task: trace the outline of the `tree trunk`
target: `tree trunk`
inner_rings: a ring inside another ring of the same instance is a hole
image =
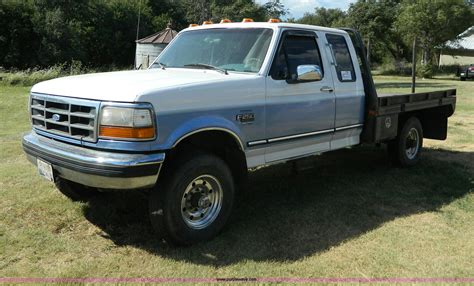
[[[371,60],[370,54],[371,56],[371,40],[372,39],[368,38],[367,45],[367,62],[370,67],[371,61],[370,58]]]
[[[423,54],[422,63],[423,65],[427,65],[431,63],[431,50],[429,48],[425,47],[423,49]]]

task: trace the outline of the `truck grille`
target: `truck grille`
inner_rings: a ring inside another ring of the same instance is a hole
[[[31,94],[30,105],[32,124],[34,128],[58,135],[85,141],[94,142],[97,140],[97,112],[99,108],[99,102],[79,99],[55,96]]]

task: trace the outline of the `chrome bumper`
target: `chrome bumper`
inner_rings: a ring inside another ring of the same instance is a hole
[[[55,175],[87,186],[108,189],[132,189],[152,187],[157,181],[160,169],[165,157],[165,153],[140,154],[107,152],[94,150],[61,142],[41,136],[31,132],[23,137],[23,148],[29,161],[36,165],[38,158],[51,164]]]

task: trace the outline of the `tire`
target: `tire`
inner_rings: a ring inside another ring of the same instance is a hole
[[[67,180],[57,177],[55,181],[56,188],[64,195],[73,201],[86,201],[92,197],[98,194],[98,191],[94,188],[87,187],[83,185]]]
[[[410,117],[405,123],[399,134],[396,139],[388,143],[388,150],[391,160],[395,165],[403,167],[408,167],[413,166],[419,161],[422,148],[423,144],[423,133],[422,126],[419,120],[415,117]]]
[[[153,228],[160,238],[164,238],[168,242],[175,245],[190,245],[200,242],[209,240],[217,235],[224,227],[231,213],[234,200],[234,182],[230,169],[224,161],[217,156],[209,154],[195,153],[197,155],[188,155],[176,160],[175,164],[168,167],[162,175],[163,180],[151,191],[149,202],[149,215]]]
[[[467,77],[460,77],[460,81],[466,81]]]

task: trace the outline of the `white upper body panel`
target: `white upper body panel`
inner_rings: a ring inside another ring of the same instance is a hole
[[[173,41],[177,39],[184,33],[209,29],[269,29],[273,31],[266,54],[262,53],[261,67],[248,72],[240,72],[229,70],[227,74],[217,70],[169,66],[169,67],[135,71],[112,72],[65,77],[39,83],[32,88],[31,92],[44,94],[111,102],[147,102],[152,104],[157,118],[157,130],[158,136],[148,150],[166,150],[172,148],[179,139],[198,130],[210,129],[228,130],[238,138],[246,153],[248,167],[253,167],[273,162],[358,144],[360,129],[340,132],[337,138],[328,132],[347,125],[359,126],[364,94],[362,79],[354,48],[348,34],[342,30],[301,24],[252,22],[239,23],[213,24],[184,29]],[[270,70],[282,36],[287,29],[296,30],[314,31],[318,38],[318,44],[326,77],[320,82],[300,84],[288,84],[284,79],[272,85],[268,83]],[[338,83],[335,59],[326,38],[326,33],[341,35],[346,39],[354,65],[356,80],[351,83]],[[237,115],[250,114],[255,117],[251,124],[239,122]],[[305,125],[298,129],[294,118],[311,117],[315,114],[311,120],[299,120],[314,123]],[[271,139],[279,143],[268,147],[264,144],[255,148],[247,148],[252,142],[268,143]],[[284,140],[324,132],[323,136],[309,137],[300,141]],[[327,87],[334,88],[335,94],[324,94]],[[280,132],[285,124],[290,126],[284,133]],[[171,43],[163,52],[173,48]],[[319,112],[318,108],[324,108],[325,112]],[[319,123],[328,123],[325,127]],[[331,141],[338,142],[331,146]]]
[[[153,69],[137,71],[126,71],[91,74],[59,78],[39,83],[34,86],[30,92],[71,97],[108,101],[127,102],[140,101],[141,95],[150,95],[165,90],[174,89],[178,90],[184,87],[211,85],[215,84],[222,91],[223,82],[230,81],[230,86],[234,86],[233,82],[248,78],[252,80],[255,76],[266,76],[270,67],[274,53],[277,47],[279,36],[279,31],[286,28],[310,30],[346,34],[346,32],[336,29],[307,25],[283,23],[250,22],[252,23],[237,23],[215,24],[201,26],[185,29],[179,33],[195,30],[233,28],[268,28],[274,31],[267,55],[258,74],[252,73],[245,73],[231,72],[227,75],[211,70],[189,69],[181,68]]]
[[[276,30],[286,28],[296,29],[311,30],[326,32],[346,34],[346,32],[340,29],[330,28],[319,26],[301,24],[289,23],[280,23],[258,22],[248,22],[244,23],[238,22],[233,23],[217,24],[204,25],[188,28],[181,31],[182,32],[192,30],[200,29],[221,28],[267,28]]]
[[[226,81],[231,81],[244,79],[248,77],[254,77],[254,74],[232,73],[225,75],[217,71],[193,69],[170,68],[165,70],[159,69],[154,69],[135,71],[127,71],[91,74],[59,78],[39,83],[32,88],[31,92],[70,97],[100,100],[106,101],[129,102],[134,102],[142,95],[156,92],[173,88],[179,89],[185,86],[188,87],[193,85],[197,86]]]

